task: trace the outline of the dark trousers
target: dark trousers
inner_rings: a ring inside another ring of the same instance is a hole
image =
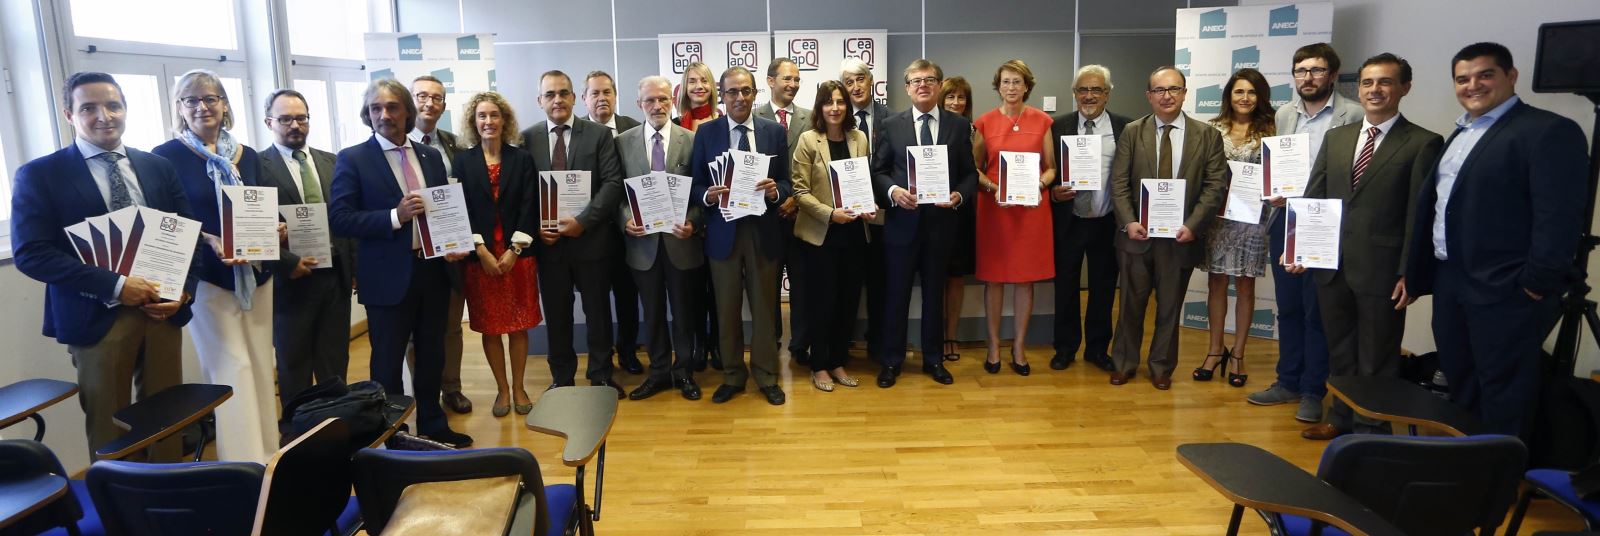
[[[299,393],[313,385],[336,379],[344,381],[348,370],[351,308],[351,290],[339,274],[342,258],[335,257],[333,268],[315,270],[297,279],[282,276],[275,278],[273,329],[280,406],[288,404]]]
[[[814,293],[813,288],[819,289],[828,287],[812,287],[817,284],[810,279],[810,264],[805,257],[809,249],[814,247],[792,235],[792,225],[785,225],[790,228],[786,235],[787,242],[783,265],[788,274],[790,314],[789,331],[790,337],[789,348],[792,354],[798,351],[806,351],[812,348],[815,343],[809,320],[812,316],[811,309]],[[780,339],[783,332],[779,329]],[[781,314],[776,317],[781,319]]]
[[[881,336],[879,341],[881,363],[886,366],[899,366],[906,360],[911,284],[913,276],[920,280],[922,310],[920,328],[920,339],[923,365],[943,364],[942,341],[944,337],[944,294],[951,250],[951,243],[941,237],[929,236],[925,234],[916,240],[906,245],[884,244],[883,251],[884,268],[882,277],[885,287],[879,327]]]
[[[640,292],[631,269],[620,260],[612,264],[614,272],[612,276],[611,298],[613,302],[612,309],[615,316],[616,328],[615,351],[620,354],[633,354],[638,345],[642,302]],[[614,249],[621,252],[620,241]]]
[[[1170,377],[1178,362],[1178,327],[1183,300],[1193,267],[1185,267],[1175,239],[1151,238],[1149,250],[1144,253],[1130,253],[1119,249],[1118,253],[1122,271],[1121,288],[1121,306],[1112,355],[1113,362],[1117,371],[1132,376],[1139,366],[1145,313],[1151,293],[1155,293],[1156,313],[1148,361],[1150,377],[1162,378]]]
[[[1270,264],[1272,268],[1277,314],[1280,356],[1276,367],[1277,383],[1292,391],[1321,398],[1326,395],[1326,382],[1329,373],[1328,346],[1317,295],[1316,283],[1311,274],[1288,274],[1278,260],[1283,254],[1284,209],[1278,209],[1269,228]]]
[[[690,377],[689,361],[693,350],[698,329],[696,301],[701,294],[698,268],[678,269],[672,265],[665,247],[658,247],[655,262],[649,270],[631,270],[643,307],[643,321],[641,325],[648,337],[649,377],[664,380]],[[670,322],[668,316],[669,309],[671,313]]]
[[[699,298],[695,304],[697,308],[696,317],[700,319],[699,330],[696,335],[694,356],[696,360],[709,360],[713,354],[720,356],[720,348],[719,324],[714,287],[711,276],[710,265],[709,261],[696,269],[700,283],[703,287]],[[720,357],[716,362],[720,365]]]
[[[866,282],[865,286],[867,325],[864,336],[869,359],[881,363],[884,358],[883,342],[885,295],[887,287],[884,230],[882,225],[868,224],[870,240],[866,247],[865,263]],[[904,331],[899,343],[904,344]]]
[[[600,261],[541,260],[538,265],[540,293],[547,329],[550,352],[548,361],[554,383],[571,386],[576,374],[577,358],[573,344],[574,334],[574,292],[581,296],[587,331],[587,360],[586,378],[594,382],[612,378],[612,341],[610,291],[612,283],[612,263],[621,263],[621,259],[608,259]]]
[[[813,372],[831,370],[845,365],[855,327],[865,275],[857,263],[865,254],[865,246],[838,247],[826,245],[814,246],[801,241],[799,263],[806,265],[808,286],[800,289],[807,297],[809,316],[803,320],[813,337],[809,364]],[[791,305],[795,293],[791,291]]]
[[[1350,286],[1342,271],[1336,271],[1332,280],[1318,284],[1319,302],[1329,346],[1329,367],[1331,376],[1399,376],[1401,344],[1404,332],[1405,311],[1394,309],[1396,302],[1386,295],[1376,296],[1357,293]],[[1335,398],[1327,421],[1341,431],[1376,432],[1381,425],[1379,421],[1353,415],[1352,408]]]
[[[777,385],[779,366],[773,304],[777,302],[777,259],[766,256],[758,245],[759,233],[752,217],[738,221],[732,252],[724,259],[708,259],[715,295],[720,338],[719,342],[725,385],[741,387],[753,376],[756,384],[761,387]],[[752,317],[749,366],[745,361],[741,311],[746,299]]]
[[[387,394],[403,395],[403,373],[408,341],[415,345],[415,359],[412,374],[412,387],[417,407],[416,413],[419,433],[428,434],[449,429],[440,402],[441,379],[445,363],[444,336],[450,289],[444,259],[419,259],[412,259],[412,276],[404,298],[393,306],[366,306],[371,349],[370,368],[373,379],[383,385]]]
[[[1111,313],[1115,297],[1118,269],[1113,239],[1116,233],[1115,215],[1108,214],[1098,218],[1080,218],[1072,215],[1069,229],[1064,236],[1055,236],[1055,292],[1054,345],[1056,354],[1070,356],[1076,354],[1081,341],[1084,355],[1107,356],[1113,332]],[[1080,283],[1086,256],[1088,267],[1088,307],[1080,314]]]
[[[1449,384],[1452,400],[1459,406],[1478,415],[1487,433],[1521,435],[1532,421],[1537,404],[1542,342],[1559,315],[1560,296],[1546,296],[1537,302],[1520,290],[1494,303],[1480,304],[1463,302],[1458,299],[1463,289],[1472,284],[1458,260],[1438,262],[1434,297],[1432,326],[1442,369]]]

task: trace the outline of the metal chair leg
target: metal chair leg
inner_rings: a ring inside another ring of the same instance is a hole
[[[1228,529],[1226,533],[1227,536],[1237,536],[1240,526],[1244,507],[1239,504],[1235,504],[1232,511]]]
[[[1522,493],[1513,511],[1512,516],[1507,526],[1503,536],[1516,536],[1522,522],[1524,516],[1534,496],[1538,493],[1535,487],[1529,485],[1527,489]]]
[[[602,500],[603,477],[604,473],[606,446],[603,444],[599,447],[595,483],[595,502],[593,505],[593,511],[592,520],[596,522],[600,520],[600,512]]]

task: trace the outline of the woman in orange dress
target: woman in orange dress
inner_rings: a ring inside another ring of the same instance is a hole
[[[1040,165],[1036,184],[1027,185],[1042,190],[1055,179],[1056,168],[1050,134],[1052,120],[1046,113],[1025,104],[1036,82],[1032,72],[1020,59],[1004,62],[994,75],[993,86],[1002,100],[1001,106],[979,117],[974,126],[985,141],[987,163],[981,176],[977,207],[976,278],[984,282],[988,333],[988,354],[983,368],[992,375],[1000,371],[1000,329],[1003,312],[1003,292],[1007,284],[1012,285],[1015,326],[1010,367],[1017,375],[1027,376],[1031,370],[1026,358],[1024,346],[1033,303],[1033,282],[1054,278],[1052,220],[1050,207],[1042,202],[1033,206],[1001,204],[997,194],[1001,177],[999,171],[1001,152],[1038,153]]]

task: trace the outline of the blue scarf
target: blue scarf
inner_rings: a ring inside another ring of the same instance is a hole
[[[216,143],[217,151],[213,152],[206,148],[206,144],[191,130],[186,129],[177,138],[197,154],[206,159],[206,173],[213,183],[219,209],[224,203],[221,185],[235,186],[242,185],[237,167],[234,164],[239,155],[240,146],[226,130],[221,131]],[[255,267],[251,264],[233,266],[234,278],[234,296],[241,310],[248,311],[253,308],[252,299],[256,288]]]

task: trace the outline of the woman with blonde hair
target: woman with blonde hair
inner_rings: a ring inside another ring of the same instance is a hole
[[[678,93],[676,108],[682,113],[682,117],[674,118],[673,122],[691,131],[696,130],[699,125],[720,117],[717,107],[719,101],[717,92],[718,80],[715,75],[706,64],[694,61],[685,68],[681,82],[677,89]]]

